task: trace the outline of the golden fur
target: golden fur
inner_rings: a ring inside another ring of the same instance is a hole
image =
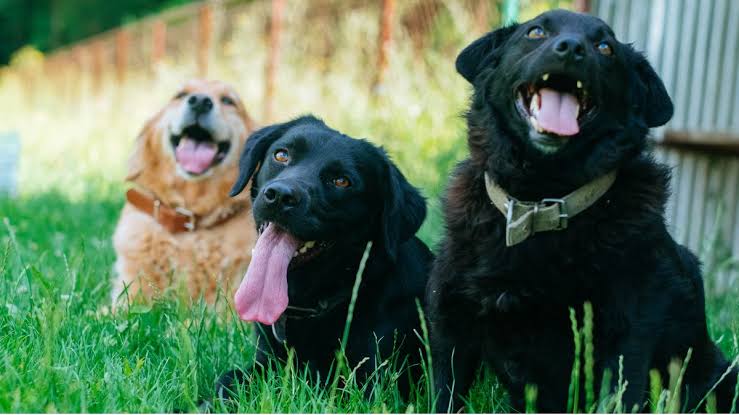
[[[137,139],[129,162],[127,179],[143,192],[156,197],[166,206],[184,208],[203,218],[203,227],[199,227],[193,232],[171,233],[152,218],[127,202],[123,209],[113,237],[117,259],[114,266],[115,280],[112,295],[114,301],[126,301],[126,291],[130,300],[140,294],[146,299],[151,299],[168,287],[183,284],[194,299],[202,294],[209,303],[214,302],[219,286],[230,297],[249,263],[256,234],[247,193],[232,199],[228,194],[238,172],[238,157],[248,134],[255,128],[233,88],[223,82],[196,80],[186,83],[183,89],[157,114],[147,122]],[[187,97],[193,93],[209,95],[214,104],[211,113],[216,138],[220,141],[230,140],[232,146],[221,163],[212,167],[204,175],[193,177],[181,169],[175,158],[169,136],[183,117]],[[220,216],[231,213],[239,204],[248,206],[222,224],[207,228],[207,221],[215,223]],[[225,95],[236,104],[227,105],[220,101]]]

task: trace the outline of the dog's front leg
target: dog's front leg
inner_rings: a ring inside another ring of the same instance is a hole
[[[648,390],[647,385],[650,359],[649,359],[651,347],[643,343],[643,337],[637,340],[636,336],[631,336],[626,341],[618,354],[606,359],[604,369],[609,370],[612,375],[612,383],[610,390],[615,394],[619,386],[619,379],[625,386],[625,390],[622,397],[623,411],[629,412],[633,412],[635,408],[637,412],[642,410],[645,403]],[[619,378],[619,373],[623,373],[622,379]]]
[[[277,361],[285,358],[285,346],[269,336],[273,333],[270,332],[270,326],[260,325],[256,326],[256,332],[255,340],[256,348],[252,370],[248,370],[240,368],[234,368],[222,374],[216,382],[216,397],[223,401],[234,399],[237,395],[238,385],[244,385],[250,381],[255,371],[265,375],[270,364],[274,370]]]
[[[441,413],[456,412],[463,407],[462,399],[468,391],[480,362],[479,352],[470,339],[456,341],[450,333],[442,332],[440,327],[432,327],[431,334],[431,343],[434,378],[434,391],[437,395],[436,398],[435,411]]]

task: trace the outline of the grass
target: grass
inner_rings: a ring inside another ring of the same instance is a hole
[[[22,138],[19,198],[0,198],[0,412],[147,412],[194,411],[200,398],[210,396],[216,376],[235,365],[250,367],[253,351],[251,325],[240,322],[230,310],[217,311],[174,290],[151,305],[138,304],[113,316],[107,311],[114,253],[110,238],[123,202],[125,161],[139,127],[167,100],[191,70],[187,62],[172,62],[161,69],[155,81],[140,73],[132,73],[123,88],[107,81],[102,91],[93,97],[88,75],[59,67],[54,79],[37,73],[32,91],[18,74],[18,67],[37,72],[41,57],[28,51],[0,75],[0,131],[17,130]],[[384,95],[377,99],[369,96],[367,66],[372,51],[354,47],[376,37],[376,15],[354,10],[333,28],[341,41],[327,67],[305,58],[307,52],[297,47],[286,49],[278,84],[292,87],[278,89],[276,106],[278,120],[314,111],[332,125],[353,136],[366,137],[385,146],[412,182],[420,186],[429,200],[430,212],[419,236],[434,247],[443,230],[438,200],[453,164],[466,154],[464,121],[459,117],[466,107],[469,88],[453,70],[453,53],[473,38],[467,31],[471,18],[455,8],[446,18],[447,32],[434,34],[434,47],[418,59],[402,40],[394,50]],[[352,367],[337,365],[335,372],[310,383],[301,368],[282,367],[264,377],[255,376],[242,393],[237,410],[247,412],[429,412],[433,398],[428,392],[429,377],[420,380],[408,402],[402,401],[393,387],[399,373],[389,365],[378,367],[374,390],[369,396],[352,380]],[[260,119],[262,72],[247,68],[262,68],[265,56],[262,46],[238,54],[238,45],[259,37],[263,29],[257,18],[238,18],[233,37],[214,61],[212,76],[234,82],[255,118]],[[710,333],[729,356],[739,355],[739,291],[734,290],[707,299]],[[485,370],[467,398],[467,412],[509,412],[502,386]],[[616,405],[618,399],[587,388],[585,396],[571,396],[574,409],[585,410],[629,411]],[[574,336],[581,344],[584,374],[577,382],[590,380],[592,324],[574,321]],[[296,20],[301,10],[293,10],[285,44],[294,44],[309,31]],[[675,395],[656,387],[652,394],[666,409]],[[536,387],[527,388],[528,408],[535,408]],[[716,269],[712,257],[705,269]],[[255,15],[266,12],[256,6]]]

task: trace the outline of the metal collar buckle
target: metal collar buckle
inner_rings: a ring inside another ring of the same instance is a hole
[[[506,203],[507,210],[506,217],[506,222],[509,226],[513,219],[513,211],[516,200],[510,197],[509,197]]]
[[[507,211],[506,216],[506,220],[509,225],[513,222],[519,218],[514,218],[514,210],[516,205],[521,205],[519,206],[528,207],[527,203],[520,201],[508,195],[506,205]]]
[[[184,226],[187,230],[191,232],[195,230],[196,224],[196,217],[194,213],[186,209],[179,207],[178,207],[174,209],[176,212],[185,216],[188,217],[188,222],[185,223]]]
[[[554,204],[558,205],[559,209],[559,222],[558,227],[553,230],[559,230],[566,229],[568,225],[569,214],[567,213],[567,209],[566,200],[559,198],[546,198],[541,200],[541,203],[545,205],[550,204]]]
[[[159,216],[161,204],[161,201],[157,199],[155,199],[153,203],[153,216],[157,222],[158,221],[160,220]]]

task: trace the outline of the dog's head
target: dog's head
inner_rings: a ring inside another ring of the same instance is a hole
[[[333,266],[351,261],[364,247],[367,241],[374,240],[373,256],[384,252],[391,262],[396,259],[399,245],[413,236],[422,224],[426,211],[424,200],[416,189],[411,186],[382,150],[366,141],[352,138],[333,130],[314,117],[306,116],[292,121],[263,128],[249,137],[240,161],[239,176],[231,191],[232,196],[239,194],[251,179],[252,212],[260,234],[252,254],[252,262],[235,296],[236,309],[242,319],[272,324],[283,314],[288,304],[288,272],[289,268],[314,269],[317,274],[335,273]],[[318,286],[330,281],[332,286],[347,283],[332,274],[310,284]]]
[[[574,158],[584,161],[587,154],[608,153],[612,160],[641,148],[649,127],[663,126],[671,117],[673,112],[672,103],[661,81],[646,59],[629,45],[619,42],[609,26],[596,17],[555,9],[527,22],[506,27],[490,32],[464,49],[455,61],[458,72],[475,86],[475,107],[489,112],[496,126],[519,152],[538,159]]]
[[[301,242],[293,265],[310,259],[335,245],[348,246],[373,240],[394,259],[398,245],[412,237],[420,227],[425,218],[426,210],[424,199],[389,159],[383,150],[364,140],[351,138],[326,126],[322,121],[311,116],[305,116],[292,121],[263,128],[251,135],[241,156],[239,177],[231,192],[232,197],[239,194],[253,177],[251,191],[254,219],[261,232],[271,224],[290,234]]]
[[[129,181],[135,178],[147,167],[146,151],[160,153],[164,157],[169,158],[176,174],[186,180],[198,180],[212,175],[235,164],[238,152],[247,135],[254,127],[238,95],[230,85],[219,81],[191,80],[183,85],[161,111],[149,121],[140,135],[136,148],[129,161]]]

